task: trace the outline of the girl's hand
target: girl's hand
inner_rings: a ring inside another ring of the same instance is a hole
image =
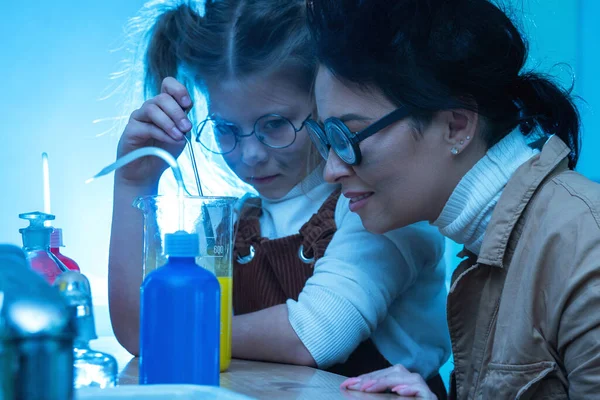
[[[180,155],[184,148],[186,143],[184,135],[192,129],[192,125],[186,113],[192,106],[191,98],[187,89],[180,83],[172,77],[168,77],[163,80],[160,94],[145,102],[142,107],[132,113],[118,145],[117,157],[121,157],[140,148],[150,146],[159,147],[167,151],[176,158]],[[168,166],[164,161],[155,157],[144,157],[121,168],[117,172],[114,178],[129,184],[139,186],[155,185]]]

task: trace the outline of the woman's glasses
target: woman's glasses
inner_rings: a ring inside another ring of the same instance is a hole
[[[390,125],[409,116],[410,113],[407,107],[401,107],[386,115],[366,128],[359,132],[351,132],[349,128],[339,119],[334,117],[329,118],[324,122],[323,127],[317,122],[309,118],[305,122],[309,135],[314,144],[323,158],[327,160],[329,154],[329,150],[332,148],[341,160],[350,165],[359,165],[362,159],[362,155],[359,147],[359,143]]]

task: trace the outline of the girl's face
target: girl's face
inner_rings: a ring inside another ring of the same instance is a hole
[[[360,143],[362,162],[356,166],[350,166],[339,159],[333,150],[330,151],[325,171],[325,179],[330,182],[341,183],[343,195],[350,198],[350,210],[359,214],[367,231],[382,233],[423,220],[433,221],[437,218],[459,180],[485,152],[485,148],[477,145],[475,136],[478,120],[476,113],[462,110],[436,112],[431,123],[419,130],[410,118],[396,122]],[[378,89],[364,90],[355,85],[338,80],[328,69],[321,67],[317,75],[315,92],[318,112],[321,122],[332,116],[341,119],[352,132],[359,132],[396,108]],[[453,146],[459,150],[458,156],[452,153]]]
[[[256,135],[240,138],[234,150],[223,156],[228,165],[240,179],[251,185],[264,197],[274,199],[283,197],[311,171],[316,165],[312,143],[302,123],[313,112],[314,103],[308,89],[301,90],[295,78],[282,72],[265,77],[258,77],[240,80],[227,80],[207,85],[209,114],[219,120],[236,126],[236,130],[243,135],[247,135],[254,131],[255,123],[260,117],[270,114],[278,114],[289,120],[298,131],[294,142],[288,147],[277,149],[271,148],[259,141]]]

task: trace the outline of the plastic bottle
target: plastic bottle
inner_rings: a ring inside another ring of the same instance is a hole
[[[54,228],[51,234],[50,245],[50,251],[70,270],[76,271],[80,271],[80,267],[78,265],[74,260],[68,257],[60,252],[60,247],[64,247],[63,241],[62,230],[61,228]]]
[[[53,215],[39,212],[31,212],[29,213],[19,214],[19,218],[27,220],[31,223],[29,226],[18,231],[22,234],[23,248],[25,252],[32,269],[39,273],[45,278],[48,283],[53,284],[56,277],[69,269],[54,255],[50,251],[50,236],[53,228],[44,226],[44,222],[56,219]]]
[[[199,238],[197,234],[189,234],[182,231],[165,235],[165,252],[168,257],[168,263],[147,275],[141,288],[140,351],[139,374],[139,384],[191,384],[219,386],[220,285],[214,274],[196,264],[195,257],[199,255]]]

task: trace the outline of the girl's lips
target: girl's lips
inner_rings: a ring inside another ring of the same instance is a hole
[[[270,183],[276,179],[279,175],[277,174],[275,175],[259,177],[251,177],[247,179],[248,183],[253,184],[266,184]]]

